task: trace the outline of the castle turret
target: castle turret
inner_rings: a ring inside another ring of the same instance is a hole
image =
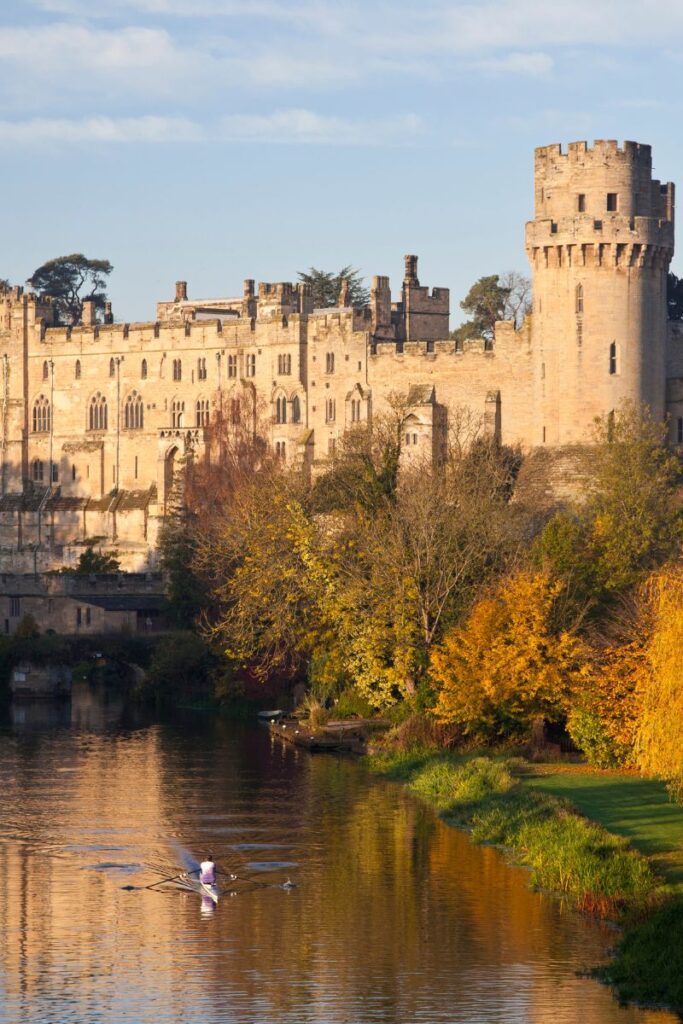
[[[605,415],[627,399],[647,403],[657,418],[664,415],[667,270],[673,253],[674,187],[652,179],[651,149],[645,144],[596,141],[591,149],[585,142],[570,143],[566,153],[557,145],[538,148],[535,155],[535,219],[527,224],[526,245],[533,276],[533,330],[535,419],[533,443],[554,445],[585,441],[595,417]]]

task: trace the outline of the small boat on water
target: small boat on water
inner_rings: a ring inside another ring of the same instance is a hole
[[[283,717],[285,713],[282,709],[274,709],[272,710],[265,710],[257,712],[257,718],[262,721],[277,721]]]

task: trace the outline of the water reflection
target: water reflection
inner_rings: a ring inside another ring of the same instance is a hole
[[[8,1022],[180,1022],[377,1022],[574,1022],[580,1017],[594,1024],[672,1021],[671,1015],[618,1008],[605,988],[575,977],[576,968],[596,962],[613,937],[528,890],[525,872],[509,869],[494,850],[471,847],[465,835],[445,827],[401,788],[377,783],[348,761],[308,756],[272,742],[265,729],[233,726],[201,717],[152,726],[126,719],[123,706],[102,706],[88,693],[68,724],[24,721],[0,734],[0,883],[5,897],[0,904],[0,1020]],[[209,847],[224,869],[275,884],[241,891],[216,905],[193,893],[121,889],[155,880],[144,864],[175,864],[183,850],[201,856]],[[298,884],[289,891],[279,887],[289,876]]]

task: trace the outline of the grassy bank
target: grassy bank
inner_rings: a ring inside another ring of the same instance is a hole
[[[435,807],[447,822],[470,830],[474,841],[491,843],[508,850],[515,862],[530,867],[533,886],[562,895],[576,908],[618,921],[626,927],[612,963],[596,969],[595,976],[614,986],[620,999],[683,1010],[683,897],[666,895],[678,889],[678,872],[673,852],[678,851],[679,826],[683,827],[683,809],[664,800],[664,787],[635,777],[552,771],[541,773],[515,758],[466,757],[418,751],[377,754],[367,758],[371,770],[388,778],[407,782],[413,791]],[[659,869],[665,847],[670,853],[667,877],[661,878]],[[618,835],[602,826],[608,822]]]

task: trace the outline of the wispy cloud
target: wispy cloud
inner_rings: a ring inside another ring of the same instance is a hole
[[[381,121],[363,121],[324,116],[305,109],[288,109],[261,115],[244,114],[225,117],[214,124],[205,125],[184,118],[146,116],[134,118],[93,117],[80,119],[50,118],[35,118],[22,121],[0,120],[0,146],[42,146],[48,143],[59,146],[110,143],[126,144],[229,143],[261,143],[351,146],[410,145],[424,130],[423,122],[411,113]]]

